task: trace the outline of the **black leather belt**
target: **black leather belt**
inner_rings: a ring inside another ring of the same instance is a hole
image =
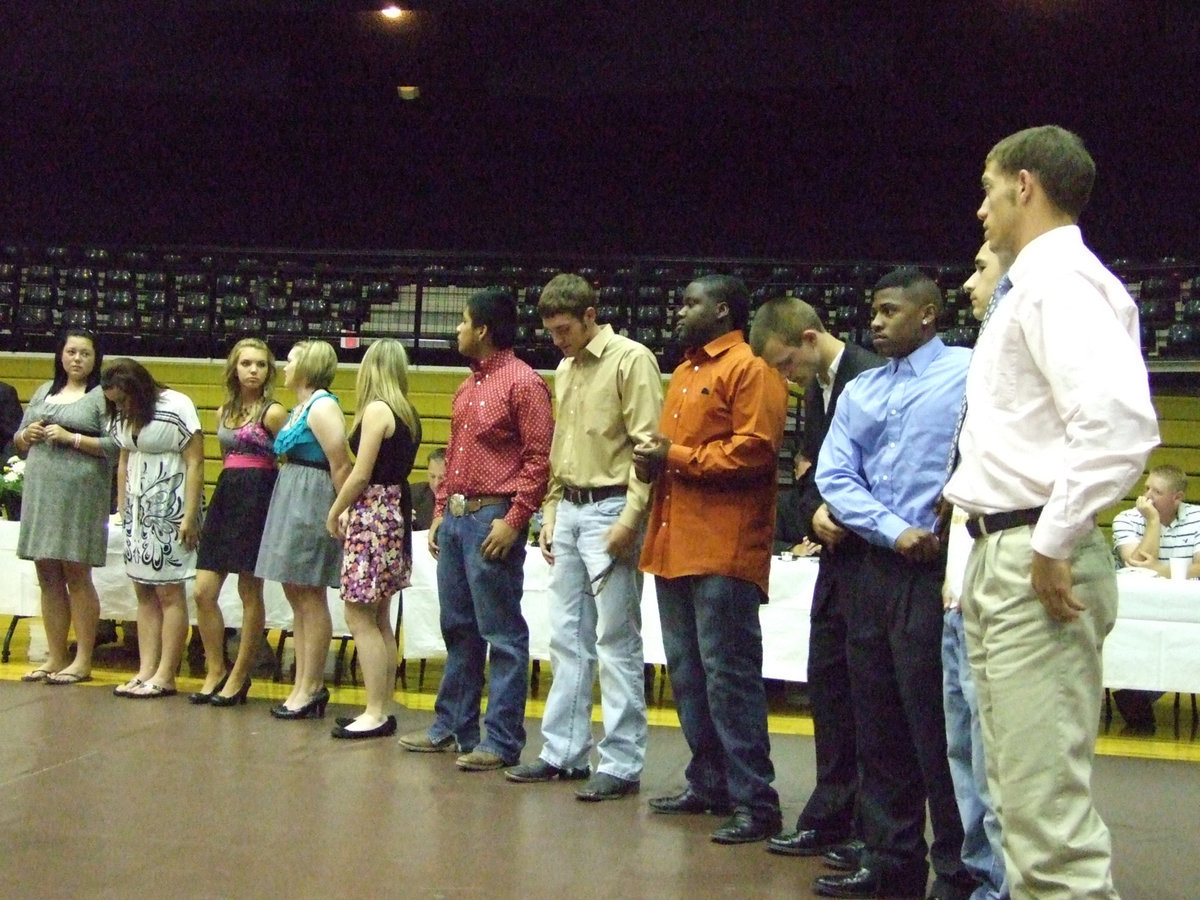
[[[1005,530],[1027,525],[1031,526],[1036,524],[1042,512],[1044,507],[1038,507],[971,517],[966,522],[967,531],[972,538],[976,539]]]
[[[572,504],[581,505],[596,503],[613,497],[626,495],[627,491],[627,485],[616,485],[592,488],[581,488],[563,485],[563,498]]]

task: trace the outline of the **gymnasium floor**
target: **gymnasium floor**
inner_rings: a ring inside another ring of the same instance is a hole
[[[27,630],[19,624],[10,663],[0,665],[0,759],[5,801],[0,808],[0,845],[5,865],[0,897],[402,897],[425,898],[810,897],[809,884],[823,869],[817,860],[772,857],[759,845],[720,847],[706,838],[718,821],[710,817],[667,817],[650,814],[645,800],[681,788],[688,755],[667,690],[652,700],[649,753],[640,796],[595,805],[576,802],[571,784],[513,785],[497,773],[460,773],[452,754],[408,754],[392,739],[347,743],[328,738],[333,718],[362,703],[361,688],[337,687],[325,721],[280,722],[267,715],[268,706],[284,697],[288,687],[257,676],[248,706],[228,710],[192,707],[181,695],[200,681],[181,675],[180,697],[144,702],[115,699],[110,688],[129,676],[135,662],[119,646],[102,648],[94,683],[57,688],[19,682],[26,670]],[[1101,737],[1094,781],[1098,806],[1114,834],[1114,875],[1125,900],[1200,897],[1200,846],[1192,819],[1200,789],[1200,743],[1190,737],[1190,702],[1184,697],[1181,737],[1174,738],[1170,696],[1157,707],[1160,725],[1155,738],[1119,738],[1119,717]],[[786,823],[792,823],[813,783],[812,727],[797,686],[772,685],[772,752]],[[415,663],[409,666],[409,688],[396,693],[400,732],[429,724],[440,668],[431,661],[419,690]],[[541,748],[538,724],[550,676],[545,667],[529,707],[527,761]]]

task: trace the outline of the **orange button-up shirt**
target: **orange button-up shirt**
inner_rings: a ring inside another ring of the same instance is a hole
[[[690,350],[670,379],[659,429],[671,442],[664,469],[656,484],[640,564],[645,572],[670,578],[692,575],[723,575],[751,581],[767,594],[776,506],[778,456],[782,442],[787,406],[787,385],[781,375],[753,354],[740,331],[732,331],[697,349]]]

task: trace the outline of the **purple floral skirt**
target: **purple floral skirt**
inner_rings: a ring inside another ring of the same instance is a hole
[[[400,485],[369,485],[350,509],[346,531],[341,574],[342,599],[349,603],[373,603],[389,601],[393,594],[410,585],[412,561],[405,548],[406,527],[402,511],[402,489]]]

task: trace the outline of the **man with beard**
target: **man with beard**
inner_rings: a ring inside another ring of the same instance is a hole
[[[659,434],[634,450],[637,476],[655,486],[640,565],[654,576],[664,643],[676,708],[693,757],[686,770],[687,786],[679,795],[651,799],[651,809],[661,814],[733,813],[711,836],[714,843],[731,844],[765,840],[780,831],[781,817],[769,752],[766,699],[762,676],[762,638],[758,607],[767,597],[777,486],[777,458],[781,446],[787,405],[787,385],[781,376],[753,353],[742,335],[749,314],[749,295],[743,282],[730,276],[708,275],[687,285],[678,314],[677,334],[688,349],[669,384]]]

